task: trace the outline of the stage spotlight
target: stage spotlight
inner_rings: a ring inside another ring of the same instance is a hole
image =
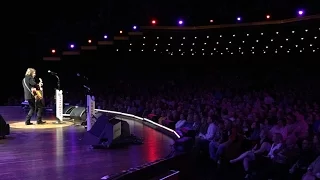
[[[104,39],[107,39],[109,37],[106,35],[104,35]]]
[[[152,20],[151,22],[154,26],[157,22],[156,20]]]
[[[270,19],[271,16],[270,15],[266,15],[266,18],[269,19]]]
[[[52,54],[56,53],[56,51],[57,50],[53,49],[51,51]]]
[[[183,21],[181,20],[179,20],[178,23],[179,25],[183,25]]]
[[[241,21],[241,17],[237,17],[237,21]]]
[[[89,44],[93,42],[89,39],[88,42]]]
[[[137,28],[137,26],[133,26],[133,29],[136,30]]]
[[[304,13],[304,11],[303,10],[299,10],[298,13],[298,15],[302,16]]]
[[[76,46],[74,44],[70,44],[70,48],[72,49]]]
[[[123,32],[124,31],[120,30],[119,33],[122,34]]]

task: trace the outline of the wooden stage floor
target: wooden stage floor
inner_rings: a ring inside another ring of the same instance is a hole
[[[131,145],[127,148],[115,149],[92,149],[82,141],[86,130],[81,126],[76,126],[72,125],[64,127],[42,128],[37,127],[25,129],[19,125],[18,128],[11,128],[11,135],[4,139],[0,139],[0,180],[32,180],[36,179],[43,180],[73,180],[77,179],[86,180],[95,180],[100,179],[104,176],[120,172],[167,156],[171,150],[172,139],[148,127],[136,122],[131,126],[131,132],[137,136],[144,138],[144,145]],[[9,124],[23,122],[25,114],[20,107],[0,107],[0,113]],[[50,120],[49,116],[43,120]]]

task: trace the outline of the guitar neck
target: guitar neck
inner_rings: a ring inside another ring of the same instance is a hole
[[[42,96],[43,94],[43,83],[42,78],[39,78],[39,82],[40,80],[39,85],[38,83]]]

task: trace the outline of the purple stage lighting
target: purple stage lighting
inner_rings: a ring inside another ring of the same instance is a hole
[[[74,48],[74,44],[70,44],[70,48],[74,49],[72,48]]]
[[[237,21],[241,21],[241,17],[237,17]]]
[[[178,22],[179,25],[182,25],[183,23],[182,19],[181,21],[180,19]]]
[[[106,35],[104,35],[104,39],[107,39],[109,37]]]
[[[304,13],[304,11],[303,10],[299,10],[298,13],[299,15],[303,15]]]
[[[133,29],[136,30],[137,28],[137,26],[133,26]]]

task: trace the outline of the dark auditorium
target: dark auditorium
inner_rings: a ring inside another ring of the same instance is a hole
[[[2,56],[3,72],[0,101],[0,180],[135,180],[320,180],[320,76],[319,72],[320,46],[320,1],[259,0],[253,1],[167,1],[127,0],[122,1],[102,0],[85,2],[72,0],[51,2],[47,5],[31,2],[9,2],[10,16],[3,16],[3,47]]]

